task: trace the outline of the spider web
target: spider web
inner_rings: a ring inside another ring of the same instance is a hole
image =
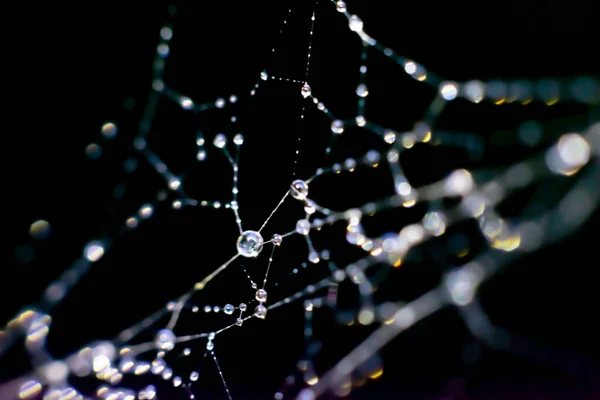
[[[493,60],[505,80],[489,79],[477,68],[481,81],[469,81],[468,65],[483,61],[452,48],[452,58],[469,60],[455,68],[438,60],[438,70],[464,83],[445,81],[431,72],[415,26],[397,44],[387,30],[396,17],[374,13],[364,3],[347,4],[348,11],[336,11],[336,4],[321,0],[318,4],[271,5],[284,16],[285,23],[260,20],[248,5],[235,10],[247,18],[224,22],[227,9],[180,9],[164,22],[148,25],[131,44],[141,45],[139,65],[123,68],[134,76],[146,68],[156,42],[148,39],[160,33],[151,75],[140,77],[138,85],[153,86],[149,98],[127,99],[125,116],[102,123],[102,135],[84,150],[95,162],[81,178],[72,164],[56,175],[66,183],[57,202],[60,210],[69,214],[61,223],[55,210],[51,229],[84,229],[90,236],[74,234],[60,244],[53,234],[36,248],[34,266],[62,264],[54,269],[23,270],[14,282],[28,278],[21,304],[38,304],[21,310],[3,332],[3,348],[14,352],[6,355],[3,373],[24,397],[70,398],[75,392],[104,398],[151,397],[157,395],[244,397],[249,387],[265,396],[310,398],[330,391],[342,395],[368,378],[377,380],[387,366],[407,350],[390,348],[379,359],[379,349],[429,315],[447,312],[447,305],[459,306],[453,325],[461,321],[480,343],[535,359],[542,353],[555,365],[563,362],[550,348],[495,327],[488,314],[511,326],[541,272],[504,277],[504,281],[522,280],[522,296],[491,303],[502,289],[486,286],[489,278],[520,258],[578,229],[594,211],[598,196],[598,125],[592,111],[598,99],[598,79],[581,74],[591,63],[581,58],[561,69],[547,68],[548,60],[539,61],[553,78],[522,81],[522,69],[507,57]],[[204,279],[237,254],[235,242],[239,235],[236,210],[244,230],[262,230],[266,242],[276,233],[285,236],[279,248],[266,243],[258,259],[238,257],[210,281]],[[308,180],[308,202],[289,195],[269,218],[294,179]],[[256,291],[265,281],[267,318],[255,318]],[[595,377],[594,367],[580,357],[569,355],[585,373]],[[43,238],[49,229],[42,221],[31,226],[33,237]],[[437,359],[446,357],[455,344],[432,346]],[[225,37],[227,30],[236,28],[241,45]],[[26,262],[31,248],[20,246],[16,255]],[[415,61],[394,52],[408,46]],[[25,334],[27,355],[15,354]],[[163,328],[163,353],[157,350],[156,338]],[[73,250],[81,242],[83,256],[73,261]],[[135,321],[142,321],[143,329],[124,330]],[[262,34],[273,44],[255,46]],[[579,308],[586,298],[568,295]],[[180,338],[171,351],[169,332]],[[239,177],[239,193],[232,193],[234,177]],[[236,308],[232,314],[223,312],[227,303]],[[43,293],[41,303],[34,302],[33,293]],[[158,308],[157,318],[143,319]],[[561,263],[576,263],[574,254]],[[244,40],[244,32],[257,31]],[[240,302],[248,306],[240,315]]]

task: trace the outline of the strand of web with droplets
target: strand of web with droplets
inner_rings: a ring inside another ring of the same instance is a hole
[[[368,268],[383,261],[397,268],[410,249],[429,237],[441,236],[449,225],[468,218],[475,218],[480,222],[483,233],[493,248],[509,253],[517,249],[529,252],[539,247],[541,232],[545,232],[547,237],[555,239],[558,232],[548,232],[546,226],[561,226],[560,222],[552,225],[547,221],[543,222],[544,227],[538,226],[531,221],[511,223],[500,219],[493,213],[493,206],[510,195],[512,191],[528,186],[538,179],[554,174],[570,176],[587,164],[590,156],[590,142],[596,146],[596,154],[600,153],[600,124],[591,127],[585,138],[576,134],[565,134],[557,144],[541,155],[516,165],[492,182],[486,182],[479,191],[472,189],[470,174],[458,171],[442,182],[432,185],[421,192],[429,192],[429,196],[417,196],[421,199],[431,200],[437,198],[442,191],[444,197],[459,194],[464,197],[460,206],[446,213],[440,211],[430,212],[425,216],[422,223],[404,227],[397,237],[366,238],[359,228],[362,211],[350,210],[344,213],[338,212],[330,221],[345,219],[348,223],[348,242],[359,245],[372,255],[347,267],[345,271],[336,269],[330,278],[326,278],[270,306],[275,308],[302,298],[328,286],[333,282],[341,282],[348,276],[358,285],[361,296],[361,307],[357,320],[364,325],[372,324],[376,315],[370,295],[374,289],[363,272]],[[570,220],[572,227],[581,224],[594,208],[594,201],[585,201],[586,208],[577,211],[578,217],[564,214],[570,209],[564,203],[558,217]],[[585,187],[598,175],[587,177],[577,190],[570,192],[576,194],[565,200],[572,204],[581,201],[581,196],[587,196]],[[305,373],[305,382],[311,385],[318,381],[305,361],[302,369]],[[383,209],[375,204],[368,204],[370,215]],[[378,313],[389,314],[389,304],[383,304]],[[490,230],[491,225],[501,226],[500,230]],[[396,202],[395,206],[407,205],[401,200]],[[591,193],[596,198],[598,193]],[[544,216],[537,221],[544,221]],[[433,192],[439,195],[432,197]]]
[[[443,79],[420,64],[399,55],[392,49],[386,47],[363,31],[363,22],[359,16],[350,14],[347,10],[346,3],[342,0],[332,0],[337,10],[347,18],[350,29],[360,37],[364,45],[374,48],[404,68],[405,72],[418,81],[426,83],[441,90],[444,86],[446,95],[452,97],[460,96],[476,103],[486,100],[492,101],[496,104],[506,104],[517,102],[528,104],[535,100],[550,105],[560,102],[572,102],[586,104],[596,104],[600,99],[600,79],[596,77],[579,77],[567,80],[561,80],[554,78],[542,78],[535,82],[530,80],[523,79],[512,81],[493,80],[488,82],[483,82],[476,80],[460,83]]]
[[[429,292],[406,305],[396,305],[391,316],[384,320],[382,325],[361,344],[341,360],[316,383],[314,387],[305,389],[300,392],[297,399],[302,400],[313,399],[329,390],[342,394],[348,392],[351,387],[350,374],[386,344],[416,323],[446,306],[451,305],[461,308],[466,314],[462,316],[467,319],[481,317],[474,312],[480,310],[465,308],[473,303],[477,286],[491,276],[503,266],[514,260],[519,256],[540,248],[569,233],[583,223],[594,207],[585,207],[583,211],[578,211],[578,217],[575,222],[564,211],[577,207],[583,193],[595,205],[600,199],[600,194],[593,184],[600,178],[598,165],[596,165],[563,200],[561,207],[541,217],[567,223],[567,227],[548,224],[543,225],[556,227],[551,233],[536,228],[534,241],[527,244],[533,246],[520,253],[487,253],[464,266],[450,272],[440,287]],[[472,320],[468,327],[476,337],[487,336],[485,340],[493,339],[494,331],[484,332],[489,325],[479,326],[476,331]],[[522,238],[526,238],[536,221],[524,221],[519,228]]]
[[[168,22],[160,30],[160,41],[156,48],[153,69],[151,91],[138,126],[138,131],[132,145],[165,181],[169,189],[178,193],[182,199],[175,200],[172,205],[174,209],[180,209],[183,205],[233,209],[236,216],[236,222],[241,230],[241,221],[239,217],[236,197],[237,191],[237,178],[239,147],[244,141],[240,133],[233,139],[236,146],[236,156],[234,162],[225,147],[226,137],[221,134],[216,136],[214,142],[216,147],[223,149],[234,170],[233,201],[224,203],[217,201],[196,200],[188,197],[182,190],[180,178],[172,174],[164,162],[147,145],[145,138],[150,131],[160,97],[164,96],[178,103],[182,109],[191,111],[197,114],[208,110],[225,108],[228,103],[224,98],[218,98],[212,103],[197,104],[190,98],[177,92],[166,85],[163,78],[166,61],[170,52],[169,43],[173,37],[172,23]],[[111,247],[111,240],[105,238],[92,240],[85,245],[82,257],[78,258],[64,274],[46,289],[39,308],[49,311],[65,297],[71,287],[75,286],[79,280],[87,271],[93,262],[98,261]],[[137,213],[126,219],[124,230],[137,228],[141,221],[151,218],[157,205],[168,199],[165,192],[161,191],[157,194],[155,202],[148,202],[141,205]],[[101,129],[102,137],[107,140],[114,138],[120,129],[114,122],[106,122]],[[198,161],[204,161],[206,157],[205,139],[201,131],[198,131],[196,143],[198,147],[197,157]],[[101,146],[95,142],[85,148],[90,159],[96,159],[101,151]],[[4,329],[0,335],[0,355],[8,345],[11,329]],[[137,164],[134,158],[128,158],[123,165],[123,169],[126,174],[130,174],[136,170]],[[8,325],[13,326],[18,325],[14,321],[28,318],[27,310],[13,319]],[[175,17],[177,7],[169,5],[170,20]],[[238,96],[232,94],[228,100],[231,105],[238,101]],[[281,36],[287,21],[287,15],[279,32]],[[250,93],[250,97],[254,96],[255,90],[259,85],[260,79]],[[234,114],[231,118],[232,122],[236,122],[237,118]]]
[[[160,30],[161,42],[158,46],[155,60],[151,95],[139,126],[139,131],[133,145],[166,181],[170,189],[182,195],[181,180],[169,172],[166,166],[157,155],[147,148],[145,137],[150,130],[159,95],[163,94],[175,101],[185,110],[192,110],[197,113],[216,108],[225,108],[225,100],[221,97],[213,103],[196,104],[190,99],[165,86],[163,79],[164,61],[170,52],[168,44],[173,35],[172,28],[168,24]],[[85,247],[82,256],[55,282],[46,291],[46,300],[52,300],[54,305],[64,298],[69,288],[74,286],[78,280],[94,262],[98,261],[109,249],[111,241],[107,239],[90,241]],[[49,330],[49,316],[27,308],[8,324],[7,329],[2,331],[2,344],[7,346],[14,328],[29,326],[27,336],[38,345],[48,333],[39,336],[36,332]],[[226,137],[221,134],[215,137],[214,145],[223,150],[231,165],[234,172],[234,181],[233,188],[234,200],[223,207],[234,210],[237,223],[241,233],[241,221],[237,212],[237,160],[239,153],[239,147],[244,141],[240,133],[233,139],[236,146],[236,156],[234,161],[225,147]],[[124,231],[138,227],[140,222],[151,217],[157,205],[167,199],[165,192],[160,191],[155,204],[145,203],[140,207],[137,214],[126,219]],[[184,205],[221,207],[221,202],[198,201],[183,195],[181,200],[175,200],[172,204],[173,209],[179,209]],[[109,121],[100,129],[105,140],[113,138],[118,132],[117,125]],[[206,156],[204,137],[200,134],[197,139],[198,150],[197,159],[202,162]],[[141,322],[140,327],[147,326],[161,316],[160,312]],[[125,172],[130,173],[136,168],[131,158],[124,165]],[[86,149],[91,158],[95,158],[93,152],[99,150],[99,145],[93,144]],[[229,304],[222,308],[226,314],[230,314],[233,306]],[[204,312],[209,308],[214,312],[220,311],[221,307],[204,306]],[[237,102],[237,96],[233,95],[228,99],[231,104]],[[166,309],[173,309],[173,304],[169,304]],[[237,119],[233,115],[232,123]],[[170,10],[172,17],[174,10]],[[254,89],[250,95],[254,96]]]
[[[364,116],[365,100],[368,94],[368,89],[365,85],[367,68],[366,64],[368,44],[377,43],[363,33],[362,22],[358,17],[348,15],[344,2],[336,2],[338,10],[348,16],[350,29],[356,32],[361,36],[363,45],[361,54],[360,81],[356,91],[358,98],[358,114],[352,125],[367,128],[381,135],[387,143],[396,143],[397,134],[393,130],[384,128],[372,123],[367,127],[367,122]],[[430,141],[432,136],[431,128],[434,121],[439,115],[448,101],[454,100],[457,96],[458,90],[455,84],[446,82],[439,87],[440,93],[434,99],[427,111],[423,120],[416,122],[414,131],[405,133],[401,137],[402,146],[398,146],[400,151],[404,148],[410,148],[418,141],[426,143]],[[310,97],[320,110],[324,112],[332,121],[332,139],[326,150],[326,156],[330,153],[334,137],[344,132],[344,122],[335,118],[324,104],[314,97],[309,84],[305,83],[302,89],[302,95],[306,98]],[[395,180],[396,191],[410,192],[410,186],[398,163],[390,163]],[[343,165],[335,163],[331,170],[338,173],[344,168],[351,171],[356,167],[356,161],[348,158]],[[308,237],[307,239],[309,250],[309,261],[318,262],[318,255]],[[376,166],[379,155],[373,151],[368,157]],[[398,160],[399,152],[393,150],[387,155]],[[324,169],[318,169],[316,175],[323,173]],[[306,210],[315,209],[308,204]]]

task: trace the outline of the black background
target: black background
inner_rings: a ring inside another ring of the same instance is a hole
[[[43,288],[78,257],[84,244],[92,238],[115,237],[114,248],[97,263],[54,313],[48,348],[58,358],[96,338],[108,338],[173,299],[235,253],[236,228],[232,211],[194,208],[174,212],[165,203],[139,229],[119,235],[124,220],[165,186],[142,159],[135,174],[123,174],[122,163],[133,154],[130,144],[150,89],[152,62],[160,28],[168,19],[166,4],[138,6],[102,2],[73,6],[46,5],[10,10],[12,26],[3,63],[9,67],[6,85],[17,90],[9,96],[5,130],[5,243],[8,250],[2,273],[1,316],[6,320],[39,297]],[[204,113],[199,122],[167,98],[161,100],[148,143],[177,175],[188,171],[183,186],[194,199],[229,201],[231,173],[224,156],[210,146],[206,162],[195,162],[195,127],[200,123],[209,142],[216,133],[243,133],[246,139],[240,158],[240,211],[245,229],[258,229],[292,181],[298,133],[302,135],[296,176],[308,177],[322,164],[330,122],[309,103],[304,121],[300,123],[300,84],[268,80],[251,100],[247,95],[264,68],[272,75],[303,80],[313,2],[230,2],[179,5],[165,78],[167,85],[201,103],[236,94],[241,99],[231,110],[240,122],[234,127],[229,125],[230,109]],[[473,341],[454,310],[445,310],[421,323],[383,349],[384,377],[352,392],[352,398],[462,398],[536,398],[590,398],[598,369],[595,268],[598,215],[568,241],[520,260],[482,287],[482,302],[494,322],[553,351],[526,350],[527,357],[492,350]],[[508,2],[477,5],[452,2],[442,4],[348,1],[348,9],[363,18],[366,32],[389,47],[454,80],[555,76],[560,77],[597,73],[594,24],[599,14],[591,2]],[[449,105],[438,122],[441,130],[479,133],[484,151],[470,158],[462,149],[416,149],[403,162],[416,183],[432,182],[456,167],[503,167],[533,151],[515,144],[514,129],[526,119],[543,121],[549,141],[557,137],[556,118],[574,130],[583,129],[588,108],[568,105],[474,105],[458,100]],[[303,355],[303,310],[300,302],[270,312],[266,321],[253,320],[216,338],[215,351],[234,398],[271,398]],[[360,43],[332,4],[319,1],[308,80],[315,95],[343,120],[356,116],[355,88],[359,77]],[[422,115],[436,90],[410,79],[397,64],[370,50],[366,118],[400,131],[409,129]],[[314,181],[310,193],[319,204],[342,210],[392,193],[390,177],[382,169]],[[441,272],[458,260],[446,255],[446,238],[425,248],[422,253],[440,252],[437,261],[427,257],[394,271],[386,280],[385,300],[411,300],[438,283]],[[271,270],[270,302],[284,297],[327,275],[326,265],[300,267],[308,252],[302,238],[295,236],[284,241]],[[325,346],[316,368],[322,373],[363,338],[371,328],[339,326],[327,310],[316,313],[315,335]],[[234,265],[213,282],[213,288],[192,299],[193,305],[237,303],[254,297],[240,268]],[[200,361],[205,341],[190,346],[195,356],[173,363],[183,378],[200,365],[201,378],[192,388],[199,398],[226,398],[211,360]],[[338,144],[329,163],[365,153],[366,148],[384,148],[374,134],[350,130]],[[316,247],[331,249],[332,259],[342,266],[360,255],[343,243],[343,227],[337,225],[315,236]],[[224,316],[186,311],[176,334],[208,332],[231,322]],[[264,231],[267,236],[292,230],[303,209],[289,200]],[[374,235],[417,220],[419,209],[384,214],[369,225]],[[0,362],[1,376],[14,377],[27,366],[17,349]],[[50,238],[40,243],[28,238],[28,224],[41,217],[53,226]],[[242,261],[255,281],[262,280],[267,259],[266,250],[258,260]],[[121,130],[114,140],[103,140],[98,129],[107,120],[115,121]],[[559,195],[567,188],[559,178],[540,188],[544,196]],[[84,149],[91,141],[103,146],[99,160],[87,160]],[[533,191],[503,210],[515,216]],[[135,388],[151,381],[162,389],[160,378],[126,382]],[[480,240],[468,225],[463,227],[475,249]],[[292,10],[283,34],[279,35],[282,19],[290,6]],[[125,195],[115,199],[114,188],[125,181]],[[168,389],[173,398],[186,397],[182,390]],[[356,293],[346,287],[349,307]]]

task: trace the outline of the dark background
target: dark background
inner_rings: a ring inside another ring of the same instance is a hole
[[[7,250],[0,293],[2,319],[7,320],[25,304],[35,302],[46,285],[79,256],[84,243],[93,238],[116,237],[114,246],[55,310],[48,347],[55,357],[63,356],[94,339],[108,338],[176,297],[234,254],[237,232],[232,211],[194,208],[174,212],[165,203],[136,230],[120,234],[123,221],[165,186],[142,158],[135,173],[125,174],[121,165],[134,154],[130,144],[150,89],[152,62],[161,26],[169,19],[166,4],[136,6],[102,2],[73,6],[42,5],[9,10],[12,26],[5,54],[7,86],[18,89],[9,98],[5,129],[5,242]],[[184,187],[194,199],[229,201],[231,173],[224,156],[210,146],[205,163],[195,162],[195,130],[199,123],[209,141],[220,131],[231,137],[240,130],[246,138],[240,159],[240,211],[245,229],[258,229],[291,183],[298,132],[302,134],[297,176],[308,177],[322,164],[330,122],[308,103],[305,121],[300,123],[300,85],[268,80],[251,100],[247,95],[264,68],[272,75],[303,80],[313,1],[291,2],[292,12],[282,36],[278,34],[288,2],[233,2],[182,4],[173,22],[174,36],[165,74],[167,85],[201,103],[236,94],[241,99],[234,108],[204,113],[198,120],[168,99],[161,99],[148,143],[177,175],[185,173]],[[597,315],[594,277],[598,212],[592,220],[569,241],[520,260],[482,287],[481,301],[493,322],[539,345],[499,352],[474,341],[453,309],[444,310],[411,329],[383,350],[384,377],[352,392],[352,398],[546,398],[592,398],[598,375]],[[549,2],[517,1],[478,5],[456,2],[442,4],[348,1],[348,10],[364,19],[366,32],[389,47],[454,80],[562,77],[598,73],[595,43],[598,9],[589,2]],[[445,131],[476,132],[478,137],[457,135],[459,141],[482,143],[482,152],[467,152],[455,146],[416,149],[402,161],[416,184],[438,180],[454,167],[489,168],[505,166],[536,151],[517,144],[514,129],[531,118],[544,123],[547,143],[562,133],[555,120],[575,131],[583,129],[589,108],[569,105],[473,105],[457,99],[443,113],[438,126]],[[253,320],[216,338],[215,350],[233,398],[272,398],[303,355],[303,312],[301,302],[270,312],[266,321]],[[355,117],[360,43],[330,2],[319,1],[309,80],[315,95],[343,120]],[[421,117],[436,90],[414,81],[382,55],[369,51],[367,118],[400,131],[407,130]],[[440,282],[441,272],[460,261],[448,253],[447,237],[416,252],[422,256],[386,276],[380,300],[409,301]],[[317,180],[309,192],[319,204],[342,210],[392,193],[390,175],[381,169]],[[327,275],[326,265],[301,267],[307,253],[302,237],[286,238],[270,272],[269,302],[280,299]],[[315,337],[324,343],[316,367],[322,373],[370,332],[370,328],[339,326],[327,309],[316,312]],[[201,295],[191,298],[194,305],[237,303],[254,297],[240,268],[234,264]],[[193,388],[198,398],[226,398],[211,359],[200,360],[205,341],[190,346],[194,356],[173,362],[182,378],[198,367],[202,375]],[[330,162],[362,154],[369,148],[384,148],[374,135],[350,129],[339,142]],[[343,226],[335,226],[313,237],[317,247],[331,249],[332,258],[342,267],[360,254],[343,242]],[[523,194],[503,209],[506,216],[518,215],[524,203],[557,198],[568,187],[558,178]],[[185,310],[176,334],[209,332],[231,322],[222,314],[194,314]],[[424,208],[384,213],[368,225],[373,236],[418,220]],[[302,213],[300,205],[289,200],[264,231],[266,236],[291,230]],[[2,377],[16,376],[27,367],[19,346],[0,362]],[[52,224],[52,235],[42,243],[28,238],[28,224],[42,217]],[[255,281],[262,281],[267,259],[266,250],[258,260],[242,260]],[[468,224],[447,235],[463,234],[474,254],[482,241]],[[115,121],[121,130],[114,140],[103,140],[98,129],[107,120]],[[84,147],[95,141],[104,149],[99,160],[87,160]],[[356,294],[351,286],[343,287],[342,307],[353,310]],[[149,383],[169,387],[156,377],[125,382],[135,388]],[[183,390],[169,389],[173,398],[186,397]],[[227,123],[232,111],[238,118],[237,127]],[[139,340],[152,340],[155,330]]]

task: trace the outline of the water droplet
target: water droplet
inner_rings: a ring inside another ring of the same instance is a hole
[[[307,214],[313,214],[316,210],[316,204],[311,200],[306,200],[304,209]]]
[[[304,181],[300,180],[296,180],[294,181],[293,181],[290,188],[290,192],[293,198],[300,200],[304,200],[308,194],[308,184]]]
[[[279,246],[281,245],[282,241],[282,236],[278,234],[274,234],[272,237],[271,241],[274,245]]]
[[[218,98],[215,102],[215,106],[220,109],[224,107],[226,103],[224,98]]]
[[[261,79],[265,81],[268,79],[268,75],[266,71],[262,71],[260,75]]]
[[[307,84],[309,83],[305,83],[302,88],[301,91],[302,96],[305,98],[309,97],[311,94],[311,89],[310,85]]]
[[[106,122],[101,128],[101,130],[102,136],[108,139],[115,137],[118,132],[118,128],[115,124],[111,122]]]
[[[310,231],[311,226],[309,221],[305,219],[302,219],[297,222],[296,227],[296,232],[303,235],[308,235]]]
[[[104,254],[104,246],[101,242],[93,241],[87,244],[84,249],[84,256],[88,261],[93,262],[98,261]]]
[[[167,40],[167,41],[171,39],[173,35],[173,32],[171,28],[167,26],[164,26],[160,31],[160,35],[163,40]]]
[[[336,9],[337,11],[342,13],[346,11],[346,3],[342,0],[338,0],[336,3]]]
[[[102,154],[102,150],[101,146],[96,143],[92,143],[87,146],[85,150],[86,154],[90,159],[95,160],[99,158]]]
[[[339,120],[334,120],[331,125],[331,131],[336,134],[340,134],[344,132],[344,126],[343,121]]]
[[[236,145],[242,145],[244,141],[244,138],[242,134],[239,133],[234,136],[234,140],[233,140]]]
[[[242,318],[237,318],[236,321],[236,325],[238,326],[242,326],[243,322]]]
[[[223,148],[226,144],[227,140],[224,134],[217,134],[214,139],[213,144],[218,148]]]
[[[156,359],[152,361],[151,372],[156,375],[160,374],[164,371],[166,367],[166,363],[163,359],[159,358]]]
[[[163,329],[158,332],[155,338],[154,342],[156,347],[161,350],[168,351],[172,350],[175,346],[176,337],[174,333],[169,329]]]
[[[358,16],[354,15],[352,15],[349,19],[349,26],[352,31],[359,32],[363,30],[363,22]]]
[[[361,84],[358,85],[356,89],[356,94],[360,97],[364,97],[368,96],[369,92],[367,87],[366,85],[361,83]]]
[[[267,294],[266,290],[262,289],[259,289],[256,293],[255,297],[258,302],[262,303],[267,301]]]
[[[207,342],[206,349],[210,351],[214,349],[214,343],[210,340]]]
[[[33,238],[38,239],[44,239],[48,237],[50,233],[51,229],[50,225],[47,221],[43,220],[38,220],[31,224],[30,229],[30,234]]]
[[[162,372],[161,377],[165,380],[167,380],[171,378],[173,374],[173,371],[169,368],[167,368]]]
[[[449,101],[453,100],[457,97],[458,93],[458,87],[456,83],[452,82],[444,82],[440,87],[440,93],[443,99]]]
[[[396,134],[394,131],[388,130],[384,132],[384,141],[389,144],[393,144],[396,140]]]
[[[248,306],[244,303],[240,303],[239,307],[240,311],[244,312],[245,310],[246,312],[247,307]]]
[[[230,304],[226,304],[223,309],[224,313],[228,315],[230,315],[232,314],[234,310],[234,306]]]
[[[239,237],[237,241],[237,249],[239,254],[245,257],[257,257],[262,250],[263,246],[263,239],[259,232],[253,231],[245,231]]]
[[[255,316],[261,319],[265,319],[267,312],[267,308],[265,307],[261,304],[262,305],[258,305],[255,309]]]
[[[194,382],[198,380],[199,376],[199,373],[196,371],[192,371],[190,375],[190,381]]]

